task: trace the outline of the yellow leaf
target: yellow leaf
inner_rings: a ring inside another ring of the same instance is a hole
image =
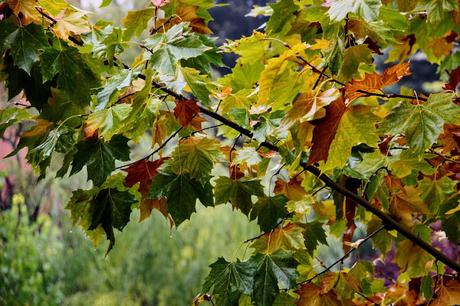
[[[55,18],[57,22],[52,28],[56,36],[64,40],[67,40],[69,36],[78,35],[89,32],[91,30],[85,14],[81,12],[72,12],[68,10],[64,10]]]
[[[38,23],[40,22],[42,18],[38,11],[36,10],[37,2],[36,0],[8,0],[7,3],[15,15],[21,20],[21,24],[25,26],[33,22]]]
[[[305,248],[304,243],[303,232],[303,228],[297,225],[291,223],[281,228],[277,228],[270,232],[265,234],[254,242],[251,247],[261,253],[267,254],[271,254],[281,249],[286,250],[300,250]]]
[[[278,85],[276,80],[277,76],[283,73],[288,67],[289,60],[297,57],[301,52],[305,50],[307,46],[302,43],[300,43],[290,48],[280,55],[279,57],[268,60],[267,64],[264,70],[261,74],[259,81],[259,88],[258,105],[269,105],[271,101],[270,100],[271,94],[274,87]],[[291,79],[291,83],[296,81]]]

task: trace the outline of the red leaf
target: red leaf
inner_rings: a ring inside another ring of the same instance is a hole
[[[344,101],[342,95],[340,98],[328,106],[326,108],[326,116],[319,120],[319,124],[314,127],[313,134],[313,140],[312,138],[313,145],[311,149],[311,153],[309,159],[308,164],[313,164],[320,161],[327,160],[329,149],[332,142],[334,138],[341,119],[347,108]]]
[[[450,72],[449,76],[449,82],[443,86],[444,90],[447,90],[456,91],[456,86],[457,88],[458,83],[460,83],[460,67],[459,67],[454,70]]]
[[[174,114],[175,116],[183,127],[185,127],[189,125],[192,121],[195,116],[199,113],[199,108],[195,100],[176,100],[176,105],[174,109]]]
[[[152,182],[152,178],[158,173],[157,170],[162,164],[164,159],[160,159],[152,162],[144,159],[137,162],[122,170],[128,173],[125,179],[125,185],[130,188],[139,182],[140,184],[139,190],[142,195],[148,194],[150,186]]]

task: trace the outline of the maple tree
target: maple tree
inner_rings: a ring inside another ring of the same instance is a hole
[[[197,205],[211,206],[228,203],[259,225],[262,233],[246,241],[253,251],[249,258],[219,259],[210,265],[210,272],[195,303],[211,300],[217,305],[329,305],[414,304],[460,305],[459,257],[460,221],[460,138],[459,59],[455,47],[460,31],[460,4],[455,0],[280,0],[265,7],[255,7],[250,16],[264,15],[270,17],[262,30],[217,48],[208,26],[213,0],[147,0],[143,9],[128,12],[120,27],[107,21],[89,22],[88,14],[62,0],[9,0],[0,2],[1,73],[11,101],[0,113],[0,132],[19,123],[29,126],[10,157],[27,147],[27,160],[43,178],[52,164],[58,165],[57,178],[85,171],[93,188],[74,191],[67,206],[74,223],[79,225],[96,245],[105,237],[109,240],[108,253],[115,243],[115,229],[121,232],[129,221],[132,209],[140,209],[141,222],[156,208],[176,227],[193,215]],[[444,87],[428,95],[402,87],[398,93],[387,89],[411,74],[410,58],[419,50],[437,65]],[[327,247],[335,239],[341,242],[339,258],[328,265],[318,260],[319,249]],[[223,51],[239,56],[230,74],[215,79],[212,67],[221,67]],[[390,47],[387,69],[379,72],[372,58]],[[151,139],[151,150],[142,156],[134,150],[144,138]],[[362,245],[372,243],[373,254],[360,257]],[[127,63],[124,54],[135,49],[136,57]],[[368,234],[356,240],[358,227]],[[101,7],[109,5],[111,0],[104,0]]]

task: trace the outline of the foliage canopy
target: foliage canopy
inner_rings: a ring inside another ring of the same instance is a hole
[[[6,0],[0,4],[1,16],[0,29],[2,76],[11,102],[0,113],[0,132],[15,124],[27,124],[31,128],[23,134],[15,152],[28,147],[27,159],[43,178],[52,164],[59,164],[58,178],[85,170],[93,188],[74,191],[68,206],[73,219],[97,245],[104,236],[109,240],[108,253],[115,242],[115,230],[123,231],[133,208],[139,208],[142,221],[156,208],[176,227],[194,214],[197,203],[208,206],[227,203],[259,224],[262,234],[247,241],[254,253],[248,259],[219,259],[210,266],[211,270],[196,303],[211,299],[218,305],[365,305],[371,303],[411,305],[432,301],[432,305],[460,305],[460,284],[452,274],[459,271],[460,207],[458,186],[460,165],[460,101],[456,95],[460,78],[459,58],[454,47],[460,31],[460,9],[457,0],[280,0],[267,7],[255,7],[250,16],[270,16],[263,30],[217,48],[207,25],[211,18],[208,10],[215,5],[212,0],[151,0],[143,9],[128,12],[120,27],[107,21],[89,22],[88,14],[60,0]],[[432,63],[438,63],[443,88],[429,94],[394,88],[402,78],[411,75],[409,59],[420,49]],[[316,254],[335,239],[340,239],[342,256],[334,263],[318,262]],[[221,52],[235,53],[239,57],[231,73],[216,79],[212,67],[222,67]],[[387,69],[377,72],[374,58],[390,46]],[[152,149],[140,158],[137,144],[150,135]],[[360,258],[360,247],[372,239],[373,251]],[[135,50],[137,57],[127,60],[126,52]],[[359,228],[368,234],[357,238]]]

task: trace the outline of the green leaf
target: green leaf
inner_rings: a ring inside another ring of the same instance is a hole
[[[273,197],[261,197],[255,204],[251,212],[250,218],[253,220],[257,218],[257,222],[263,232],[268,232],[274,228],[277,224],[279,219],[287,217],[288,212],[285,206],[288,200],[284,195],[277,195]]]
[[[8,108],[0,109],[0,137],[3,137],[3,134],[6,129],[11,126],[28,120],[32,120],[34,118],[33,117],[30,112],[26,109],[22,109],[14,107],[6,107]]]
[[[252,295],[255,269],[256,268],[253,261],[242,262],[238,260],[235,263],[227,262],[224,258],[220,257],[217,261],[210,265],[211,270],[205,280],[203,287],[204,292],[212,293],[216,298],[217,305],[234,305],[238,300],[241,294]]]
[[[341,119],[337,129],[337,131],[329,149],[327,162],[324,169],[334,169],[335,167],[342,168],[345,164],[350,156],[353,147],[359,144],[366,144],[371,147],[377,147],[377,143],[379,140],[375,127],[376,117],[369,112],[369,108],[362,106],[356,106],[345,112]]]
[[[34,24],[31,24],[25,27],[20,26],[13,32],[4,39],[2,49],[10,48],[12,57],[13,57],[15,65],[27,72],[30,76],[32,65],[39,61],[39,51],[42,50],[48,46],[47,40],[42,27]]]
[[[169,171],[173,172],[176,174],[190,174],[190,176],[203,182],[209,181],[209,176],[214,165],[214,162],[219,154],[219,143],[215,140],[203,137],[189,137],[181,142],[175,149],[172,154],[172,158],[167,163]]]
[[[289,253],[280,251],[274,254],[263,255],[259,254],[251,257],[250,261],[253,261],[256,268],[256,272],[254,278],[254,283],[253,300],[258,301],[257,305],[264,306],[271,306],[280,290],[293,288],[296,284],[296,279],[298,275],[296,269],[297,263]]]
[[[449,196],[453,194],[455,191],[456,182],[444,175],[441,179],[431,179],[427,177],[420,181],[419,187],[422,192],[421,197],[428,206],[433,213],[438,213],[440,207],[445,203]]]
[[[381,131],[390,135],[404,134],[410,147],[411,151],[419,157],[421,157],[427,148],[431,147],[437,140],[443,129],[444,122],[451,123],[460,122],[460,106],[455,105],[452,101],[452,94],[438,94],[436,95],[431,95],[426,103],[414,105],[404,101],[394,108],[381,124]]]
[[[128,139],[122,136],[116,135],[108,143],[101,140],[95,140],[91,139],[80,142],[76,146],[77,151],[76,152],[71,165],[72,166],[71,175],[81,171],[84,166],[86,165],[88,177],[97,186],[101,186],[115,168],[115,160],[125,161],[129,160],[129,148],[127,144]]]
[[[235,207],[241,210],[244,214],[248,215],[252,208],[253,204],[251,197],[254,196],[264,196],[263,187],[259,180],[236,180],[226,177],[220,177],[216,180],[216,184],[214,190],[216,204],[223,204],[229,202]]]
[[[132,70],[124,69],[119,73],[108,79],[104,86],[100,88],[101,90],[97,93],[97,97],[98,105],[96,106],[96,110],[101,110],[105,109],[108,105],[112,104],[119,96],[121,90],[131,85],[132,77]]]
[[[80,105],[87,105],[90,100],[91,90],[99,86],[99,80],[80,53],[77,48],[66,46],[62,46],[62,49],[46,48],[42,56],[41,68],[44,80],[45,81],[53,79],[57,74],[57,88],[65,91],[67,96]]]
[[[96,187],[88,191],[79,190],[75,191],[66,207],[71,211],[72,222],[81,224],[83,229],[93,241],[96,246],[99,243],[101,232],[104,231],[107,238],[110,242],[107,253],[111,250],[115,242],[114,228],[122,231],[125,226],[129,221],[132,206],[139,200],[133,191],[123,186],[124,177],[120,175],[112,177],[101,187]]]
[[[181,68],[181,72],[183,76],[185,81],[192,91],[195,97],[201,102],[205,104],[209,104],[211,91],[210,90],[210,80],[207,79],[205,75],[200,75],[198,70],[191,68]]]
[[[106,140],[104,141],[109,141],[116,134],[120,134],[126,128],[124,124],[124,120],[128,117],[132,109],[131,105],[127,104],[117,104],[117,105],[104,109],[97,111],[89,115],[86,123],[88,128],[92,130],[98,130],[98,134]]]
[[[111,4],[112,0],[103,0],[100,6],[99,7],[101,8],[109,6]]]
[[[329,14],[331,20],[336,21],[340,21],[345,19],[349,13],[354,13],[360,16],[367,21],[372,21],[377,19],[379,15],[379,10],[382,5],[381,0],[331,0],[330,3],[330,7],[328,11],[328,16]]]
[[[365,45],[356,45],[358,46],[353,46],[349,48],[345,49],[343,61],[339,74],[339,79],[345,81],[349,81],[354,78],[358,75],[358,68],[361,63],[366,64],[372,64],[372,53],[370,49]]]
[[[153,199],[167,198],[167,208],[177,227],[184,221],[190,218],[191,215],[195,212],[196,200],[199,199],[202,204],[206,206],[214,206],[214,201],[212,193],[212,187],[209,181],[204,184],[186,174],[160,173],[153,178],[149,196]]]
[[[267,23],[266,29],[267,33],[272,33],[272,34],[290,30],[291,24],[295,19],[295,14],[293,14],[297,11],[297,7],[292,0],[282,0],[270,5],[273,10],[273,14]]]
[[[175,25],[164,34],[155,34],[144,41],[144,45],[151,50],[152,53],[149,64],[161,74],[172,77],[176,76],[178,64],[177,66],[178,60],[193,58],[202,55],[205,51],[209,50],[209,47],[203,44],[199,37],[190,33],[190,30],[185,23],[180,23],[182,24]]]
[[[129,11],[125,18],[123,18],[122,23],[124,27],[126,27],[124,38],[128,40],[135,36],[140,36],[144,32],[147,27],[149,21],[153,18],[155,10],[152,6],[144,9],[132,11]]]
[[[310,223],[306,223],[304,226],[304,237],[305,245],[309,254],[312,255],[320,243],[326,245],[327,245],[326,234],[324,229],[321,223],[316,221]]]

